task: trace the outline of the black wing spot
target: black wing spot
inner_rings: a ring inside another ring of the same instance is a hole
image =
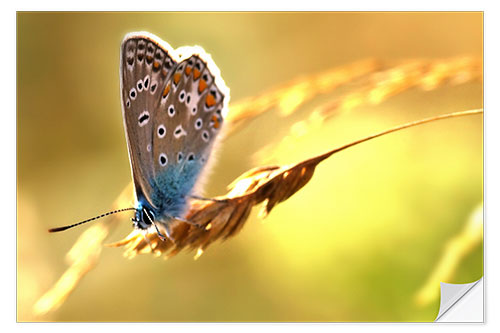
[[[199,130],[200,128],[201,130],[202,124],[203,123],[201,119],[202,118],[198,118],[195,123],[195,129]]]
[[[159,162],[161,166],[165,166],[167,164],[168,160],[167,156],[165,155],[167,154],[161,153],[159,157]]]
[[[175,110],[173,106],[174,105],[170,105],[168,109],[168,113],[170,117],[173,117],[175,114]]]
[[[134,100],[137,96],[136,90],[133,88],[131,89],[129,94],[132,100]]]
[[[139,117],[139,124],[140,126],[144,126],[148,121],[150,117],[149,113],[147,112],[143,112]]]
[[[166,131],[166,129],[164,125],[162,124],[158,126],[157,130],[157,134],[160,139],[164,137],[165,137]]]
[[[208,142],[209,138],[209,135],[207,131],[203,131],[202,133],[202,137],[204,141]]]

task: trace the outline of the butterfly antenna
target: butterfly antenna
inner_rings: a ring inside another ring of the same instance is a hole
[[[55,232],[58,232],[66,230],[82,224],[96,220],[104,217],[110,215],[125,211],[136,210],[138,209],[134,208],[122,208],[124,209],[120,209],[113,211],[108,212],[92,218],[79,222],[74,224],[61,227],[53,228],[52,228],[47,231],[51,233]]]

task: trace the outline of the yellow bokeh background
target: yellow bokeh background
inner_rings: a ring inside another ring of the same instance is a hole
[[[145,254],[130,260],[123,258],[121,249],[104,248],[100,260],[58,310],[39,317],[32,312],[36,300],[52,286],[66,268],[64,256],[86,226],[58,234],[47,234],[47,228],[71,223],[105,212],[131,179],[119,95],[119,46],[126,32],[146,30],[169,42],[174,47],[198,44],[211,54],[231,91],[231,102],[263,94],[284,82],[370,58],[387,63],[417,59],[445,59],[465,56],[483,58],[482,13],[344,13],[18,13],[17,20],[17,203],[17,315],[19,321],[432,321],[438,313],[439,293],[431,287],[426,297],[420,295],[450,248],[459,246],[471,217],[483,201],[483,124],[481,116],[444,120],[389,135],[339,153],[319,165],[311,182],[288,200],[278,205],[261,224],[256,209],[239,235],[223,243],[214,244],[195,262],[192,253],[184,252],[166,261]],[[246,170],[265,163],[287,164],[297,162],[362,137],[402,123],[444,113],[482,108],[483,90],[480,80],[443,86],[427,91],[412,88],[375,105],[359,105],[303,132],[289,150],[279,145],[282,138],[294,130],[297,121],[307,118],[316,107],[357,87],[353,82],[330,94],[317,96],[286,118],[276,109],[248,121],[224,140],[217,153],[218,159],[206,186],[206,196],[225,194],[225,186]],[[482,229],[475,229],[479,241],[468,242],[443,282],[469,283],[483,276]],[[121,239],[131,230],[131,223],[125,213],[122,225],[109,236],[109,242]]]

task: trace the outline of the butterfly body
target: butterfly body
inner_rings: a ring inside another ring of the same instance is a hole
[[[133,220],[135,227],[145,230],[158,223],[168,233],[169,222],[175,219],[182,219],[187,208],[188,200],[193,194],[208,163],[225,114],[229,97],[229,91],[220,76],[220,72],[211,59],[200,47],[181,48],[174,51],[168,44],[157,37],[148,33],[141,32],[128,34],[122,42],[120,67],[122,108],[136,198],[136,214]]]

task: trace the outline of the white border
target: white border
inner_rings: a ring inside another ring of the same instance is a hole
[[[310,0],[297,3],[283,2],[282,3],[259,0],[248,2],[211,1],[207,2],[196,0],[174,4],[163,1],[135,2],[127,1],[115,2],[111,5],[102,1],[88,0],[84,2],[18,0],[2,2],[1,22],[4,34],[2,58],[3,64],[16,64],[16,10],[30,11],[35,10],[171,10],[348,10],[356,11],[379,10],[451,10],[460,11],[473,10],[478,11],[485,10],[485,120],[485,271],[486,325],[428,324],[280,324],[167,324],[149,324],[147,329],[158,328],[178,332],[187,330],[215,332],[249,331],[282,328],[289,332],[302,332],[306,329],[316,331],[329,332],[333,330],[356,331],[362,328],[377,332],[397,331],[446,330],[457,332],[468,332],[478,330],[498,331],[500,320],[498,314],[499,292],[498,238],[500,234],[499,194],[500,190],[499,136],[500,120],[500,109],[498,101],[498,90],[500,86],[498,40],[498,35],[500,18],[496,9],[496,1],[446,1],[422,0],[409,2],[380,0],[376,1],[349,1],[337,2],[327,5],[322,0]],[[2,296],[1,326],[7,331],[35,331],[66,332],[70,330],[78,332],[87,332],[89,328],[107,330],[116,328],[126,332],[134,332],[145,324],[124,323],[110,324],[97,323],[91,324],[16,324],[16,273],[16,223],[16,144],[16,91],[16,66],[4,66],[4,75],[7,79],[2,80],[2,96],[8,101],[4,107],[1,125],[1,142],[5,142],[2,153],[7,156],[7,162],[2,165],[1,179],[3,208],[6,212],[2,219],[5,237],[1,243],[3,256],[7,258],[3,266],[7,268],[2,274],[1,292]]]

